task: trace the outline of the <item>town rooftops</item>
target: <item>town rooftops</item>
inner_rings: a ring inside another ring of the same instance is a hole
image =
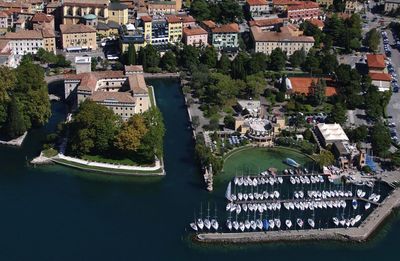
[[[134,94],[147,94],[148,92],[144,77],[144,75],[142,74],[131,74],[133,75],[129,75],[128,79],[130,90],[132,90]]]
[[[61,33],[64,34],[84,33],[95,33],[96,31],[97,30],[89,26],[82,24],[69,24],[71,25],[65,24],[61,24],[60,27]]]
[[[374,73],[370,72],[368,75],[370,76],[371,80],[378,81],[385,81],[390,82],[391,80],[391,76],[387,73]]]
[[[299,1],[301,2],[297,2],[297,4],[295,4],[288,6],[288,11],[306,9],[310,9],[319,8],[319,4],[315,2],[307,1]]]
[[[289,30],[284,30],[280,32],[270,31],[262,31],[260,27],[254,26],[252,27],[251,28],[251,32],[255,41],[258,42],[308,42],[313,43],[315,39],[311,36],[299,36],[289,33]]]
[[[235,23],[225,24],[219,25],[221,24],[217,24],[213,21],[211,20],[202,21],[204,22],[202,23],[213,33],[239,33],[239,25]]]
[[[128,6],[124,4],[117,2],[111,2],[108,6],[109,10],[116,10],[114,11],[120,10],[124,10],[128,8]]]
[[[283,19],[281,18],[268,18],[264,19],[261,19],[249,21],[249,25],[252,26],[264,27],[278,25],[276,24],[281,24],[283,23]]]
[[[90,97],[88,98],[96,102],[103,103],[120,103],[135,104],[136,100],[137,99],[130,94],[132,93],[126,92],[112,92],[98,91],[94,91]]]
[[[183,29],[183,34],[189,36],[198,35],[202,35],[207,34],[207,30],[206,32],[203,28],[199,27],[188,27]]]
[[[381,54],[367,54],[367,64],[369,68],[379,68],[384,69],[386,68],[385,61],[385,55]]]
[[[7,13],[6,13],[2,11],[0,11],[0,18],[7,18],[8,17]]]
[[[182,18],[175,15],[169,15],[165,17],[167,18],[166,19],[168,23],[179,23],[183,22],[183,19]]]
[[[5,34],[2,38],[5,39],[14,40],[33,39],[41,39],[46,38],[55,37],[54,32],[52,32],[49,30],[19,30],[21,31],[13,32],[9,32]]]
[[[89,7],[106,7],[109,1],[107,0],[68,0],[64,0],[63,6],[70,6]]]
[[[287,6],[299,4],[297,3],[300,1],[296,0],[274,0],[272,1],[274,6]]]
[[[288,90],[295,93],[308,95],[312,95],[313,92],[312,85],[313,82],[316,83],[320,80],[319,78],[311,77],[291,77],[287,78],[289,81],[289,86],[286,86]],[[331,79],[325,79],[327,83],[327,87],[325,89],[325,95],[328,96],[332,96],[337,94],[337,91],[335,87],[331,86],[329,86],[330,80]]]
[[[54,20],[54,16],[52,15],[39,12],[38,12],[36,13],[35,13],[31,20],[31,22],[38,23],[49,23],[53,21]]]
[[[257,6],[262,5],[266,5],[269,3],[265,0],[248,0],[246,1],[249,6]]]
[[[150,16],[141,16],[141,20],[144,22],[151,22],[152,21],[152,17]]]
[[[313,18],[307,21],[309,21],[309,22],[320,29],[322,29],[324,26],[324,22],[322,20]]]

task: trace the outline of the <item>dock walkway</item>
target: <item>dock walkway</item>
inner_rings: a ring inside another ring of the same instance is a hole
[[[214,242],[237,243],[262,242],[289,241],[318,240],[329,240],[350,241],[361,242],[367,240],[371,234],[375,231],[384,220],[391,214],[392,210],[400,206],[400,188],[396,188],[378,207],[373,210],[370,214],[358,227],[344,228],[315,229],[305,230],[285,230],[277,231],[255,232],[231,233],[203,233],[199,234],[194,238],[198,241],[208,243]]]

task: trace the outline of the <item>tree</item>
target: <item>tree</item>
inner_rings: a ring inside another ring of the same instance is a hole
[[[214,47],[212,45],[211,47],[206,47],[200,59],[202,63],[208,66],[208,68],[215,68],[217,63],[217,53]]]
[[[248,62],[246,67],[247,71],[247,74],[255,74],[260,72],[264,72],[266,68],[267,64],[268,58],[264,53],[256,52],[258,53],[252,53],[250,59],[248,59]]]
[[[356,142],[361,142],[366,141],[368,134],[368,129],[366,126],[362,125],[352,130],[348,131],[348,137],[349,137],[351,141]]]
[[[188,69],[199,64],[199,58],[200,54],[198,49],[196,47],[189,45],[184,45],[184,46],[180,54],[180,64],[184,67]]]
[[[161,59],[160,65],[162,69],[171,72],[175,72],[176,70],[177,64],[175,54],[171,51],[170,50],[166,52]]]
[[[114,144],[115,147],[125,152],[136,152],[139,148],[144,135],[146,134],[148,130],[145,123],[143,116],[139,114],[134,114],[127,122],[123,123],[115,139]]]
[[[262,72],[259,72],[259,73],[247,76],[246,79],[246,95],[249,97],[256,98],[260,97],[258,96],[263,93],[266,87],[266,81],[264,76]]]
[[[230,129],[234,130],[235,126],[235,118],[233,116],[229,115],[228,115],[224,117],[224,123],[225,127]]]
[[[237,1],[233,0],[223,0],[219,2],[219,6],[221,11],[221,13],[219,21],[223,23],[225,23],[241,21],[243,17],[243,12],[242,8]]]
[[[320,68],[321,68],[323,73],[328,74],[330,74],[334,72],[338,66],[338,63],[336,55],[328,53],[327,53],[323,55],[320,60]]]
[[[372,52],[376,52],[378,49],[380,42],[380,35],[376,29],[377,28],[374,28],[372,29],[366,33],[366,35],[364,39],[364,45],[366,45]]]
[[[286,56],[280,48],[276,48],[271,52],[270,59],[269,68],[276,71],[279,71],[284,69],[286,62]]]
[[[190,13],[195,17],[197,21],[201,21],[212,18],[211,17],[211,12],[208,3],[204,0],[193,0],[190,6]]]
[[[330,151],[326,150],[322,150],[320,154],[319,153],[318,158],[317,160],[318,164],[321,169],[325,166],[328,166],[333,164],[335,159],[334,160],[334,156]]]
[[[65,56],[61,54],[58,54],[56,57],[56,66],[66,68],[64,67],[69,67],[71,65],[71,61],[67,60]]]
[[[139,60],[140,64],[142,64],[145,71],[147,71],[151,70],[155,68],[158,68],[160,60],[160,57],[158,52],[153,45],[147,45],[144,47],[140,48],[139,55]]]
[[[85,100],[80,104],[78,113],[74,116],[72,121],[69,124],[69,141],[68,148],[73,155],[81,156],[87,154],[96,153],[103,154],[113,147],[114,138],[117,132],[119,123],[121,119],[111,110],[104,106],[90,100]]]
[[[224,52],[221,56],[219,62],[218,60],[218,65],[217,67],[219,72],[225,74],[229,74],[229,70],[230,70],[231,63],[228,57]]]
[[[344,124],[346,122],[347,118],[347,112],[345,108],[342,104],[337,102],[333,107],[331,112],[328,118],[329,122],[334,123]]]
[[[163,152],[163,141],[165,133],[165,129],[162,115],[158,108],[152,107],[142,114],[144,119],[145,125],[148,131],[146,133],[143,137],[140,147],[138,151],[143,158],[149,161],[153,160],[155,156],[161,159]]]
[[[312,82],[311,87],[313,91],[313,97],[314,101],[317,106],[322,104],[326,99],[326,83],[324,79],[319,79],[318,82]]]
[[[231,66],[231,75],[233,79],[239,79],[243,80],[246,78],[247,72],[246,74],[245,64],[246,64],[248,59],[247,55],[243,52],[240,52],[235,58],[232,63]]]
[[[320,65],[319,60],[316,56],[315,53],[310,52],[307,56],[305,61],[302,66],[302,69],[305,71],[312,73],[319,73],[320,71]]]
[[[301,30],[303,30],[303,34],[307,36],[311,36],[313,37],[315,42],[314,44],[315,46],[319,46],[324,36],[322,31],[316,26],[308,21],[304,21],[300,26]]]
[[[44,50],[46,49],[41,48],[40,47],[35,55],[35,57],[42,63],[49,63],[53,64],[57,62],[57,57],[51,52]]]
[[[387,156],[391,143],[391,139],[389,131],[387,127],[380,121],[378,121],[374,126],[371,131],[371,139],[372,147],[373,149],[375,154],[382,157]]]
[[[135,65],[136,63],[137,57],[135,56],[137,56],[135,48],[135,45],[133,44],[129,44],[127,55],[127,65]]]
[[[333,3],[333,10],[336,12],[340,13],[345,11],[345,9],[346,5],[344,0],[334,0]]]
[[[296,50],[289,58],[289,62],[290,62],[292,67],[297,68],[305,62],[306,57],[306,53],[304,49],[303,48],[300,50]]]
[[[96,58],[92,57],[91,60],[91,69],[92,71],[96,71],[98,62]]]
[[[10,68],[2,66],[0,66],[0,83],[1,81],[0,88],[0,130],[5,122],[6,122],[7,118],[8,103],[9,103],[11,99],[10,95],[13,91],[15,86],[16,80],[16,78],[15,71],[10,69]]]
[[[6,127],[6,133],[8,137],[12,139],[21,136],[27,129],[27,128],[24,121],[22,112],[21,111],[21,107],[18,103],[15,98],[13,98],[10,103],[8,111],[8,117]]]

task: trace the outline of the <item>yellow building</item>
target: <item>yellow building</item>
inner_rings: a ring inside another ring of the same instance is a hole
[[[109,21],[113,21],[121,25],[123,24],[127,24],[128,22],[128,8],[126,5],[119,3],[115,2],[111,2],[108,7]]]
[[[174,16],[167,16],[166,19],[168,23],[168,42],[172,43],[176,43],[181,41],[182,39],[183,26],[182,19],[178,17],[173,15]]]
[[[96,35],[96,30],[92,27],[81,24],[64,24],[60,26],[61,35],[62,43],[62,48],[65,50],[86,50],[84,49],[97,50]]]
[[[78,24],[84,16],[88,14],[92,14],[96,15],[99,21],[107,22],[109,14],[108,13],[108,6],[109,0],[65,0],[63,4],[62,12],[63,20],[63,24]]]
[[[152,17],[148,16],[142,16],[141,19],[143,23],[143,34],[144,32],[145,43],[151,43],[152,37]]]

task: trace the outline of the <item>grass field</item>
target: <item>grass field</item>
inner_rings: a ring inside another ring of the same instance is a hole
[[[255,148],[251,147],[232,154],[225,160],[223,172],[216,177],[217,181],[225,182],[231,179],[236,175],[240,175],[257,174],[262,171],[271,167],[281,170],[290,167],[282,161],[288,157],[293,159],[297,162],[309,168],[312,166],[312,160],[308,157],[298,152],[289,149],[281,148]]]

